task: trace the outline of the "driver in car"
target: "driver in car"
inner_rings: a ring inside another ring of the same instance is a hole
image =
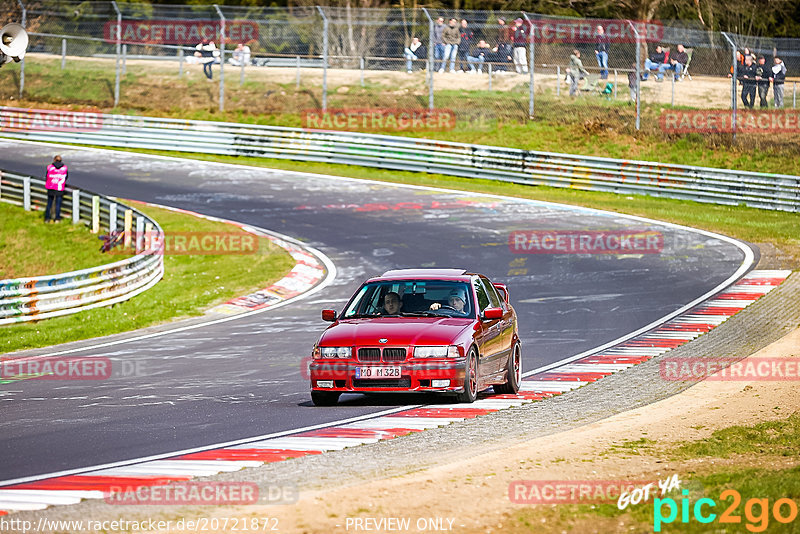
[[[464,310],[466,302],[466,298],[463,290],[457,289],[453,289],[450,293],[448,297],[448,302],[449,306],[459,313],[464,313]],[[438,310],[443,306],[439,303],[435,302],[430,305],[430,310]]]
[[[400,313],[402,306],[402,301],[398,293],[394,292],[389,292],[384,296],[383,315],[396,315]]]

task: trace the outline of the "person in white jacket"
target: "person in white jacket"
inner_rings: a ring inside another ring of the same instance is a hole
[[[204,73],[210,82],[212,79],[212,66],[219,54],[219,52],[213,41],[205,39],[196,46],[195,57],[198,57],[203,66]]]

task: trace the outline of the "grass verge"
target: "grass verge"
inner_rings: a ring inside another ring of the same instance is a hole
[[[0,232],[0,279],[42,276],[87,268],[123,259],[128,256],[119,255],[110,260],[108,256],[100,252],[102,242],[82,225],[72,225],[67,218],[56,224],[43,224],[43,211],[26,211],[15,205],[2,202],[0,206],[0,220],[2,220],[2,232]]]
[[[199,315],[207,308],[253,290],[262,288],[279,279],[294,266],[294,261],[289,254],[266,239],[260,239],[256,253],[240,255],[165,255],[165,277],[152,288],[130,300],[108,307],[99,308],[68,316],[49,319],[44,321],[0,327],[0,353],[41,347],[128,331],[178,319]],[[167,210],[144,206],[136,206],[160,223],[167,234],[175,232],[214,232],[239,233],[243,231],[232,225],[210,221]],[[115,261],[123,256],[107,256],[105,262]],[[90,265],[99,265],[101,261],[95,261]]]
[[[662,531],[695,533],[714,532],[797,532],[800,526],[797,513],[787,525],[775,519],[774,506],[781,499],[792,499],[796,511],[800,500],[800,458],[797,447],[800,437],[800,414],[794,414],[785,419],[759,423],[754,425],[729,427],[715,431],[709,438],[679,444],[672,448],[653,442],[645,444],[646,455],[656,458],[671,458],[670,465],[672,472],[681,474],[683,488],[688,488],[688,519],[684,522],[681,512],[683,495],[673,492],[663,497],[674,499],[678,510],[676,517],[669,523],[662,524]],[[509,533],[530,532],[531,527],[542,532],[654,532],[655,501],[651,496],[650,501],[619,510],[615,503],[551,505],[528,506],[510,518]],[[716,504],[713,508],[706,505],[702,508],[703,515],[716,514],[714,521],[707,523],[698,522],[694,514],[695,503],[702,498],[712,499]],[[729,508],[731,517],[740,517],[736,523],[721,523],[721,514]],[[791,516],[792,506],[784,501],[779,512],[784,519]],[[661,506],[662,516],[669,516],[669,504]],[[741,499],[737,502],[734,494],[724,494],[725,490],[735,490]],[[628,451],[611,450],[609,454],[620,454]]]

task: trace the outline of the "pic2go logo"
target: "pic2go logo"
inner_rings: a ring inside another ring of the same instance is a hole
[[[661,532],[663,524],[673,523],[677,518],[679,511],[681,516],[681,523],[688,524],[690,520],[690,511],[697,522],[704,524],[712,523],[717,519],[717,515],[711,511],[717,507],[717,502],[710,498],[701,498],[691,505],[687,496],[689,491],[685,489],[681,491],[684,496],[680,501],[680,507],[673,498],[654,498],[653,522],[654,532]],[[775,501],[770,509],[770,500],[766,498],[751,498],[744,504],[744,514],[747,521],[745,526],[749,532],[763,532],[769,525],[770,513],[775,520],[783,524],[788,524],[795,520],[798,514],[798,507],[796,502],[788,498],[782,498]],[[722,492],[719,497],[720,501],[733,500],[719,517],[718,522],[728,524],[740,524],[742,520],[741,516],[736,513],[742,499],[738,490],[730,489]],[[669,510],[665,516],[665,508]]]

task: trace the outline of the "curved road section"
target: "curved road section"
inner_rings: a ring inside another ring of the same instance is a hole
[[[568,206],[315,175],[94,150],[0,141],[0,167],[38,175],[57,150],[70,166],[72,183],[101,193],[169,205],[274,230],[305,242],[332,258],[339,275],[329,287],[290,306],[205,327],[101,347],[90,341],[79,343],[70,356],[102,356],[136,371],[99,381],[21,381],[1,386],[0,483],[138,458],[342,420],[408,404],[442,402],[418,395],[382,397],[344,396],[337,407],[317,408],[311,406],[308,381],[301,366],[325,324],[318,317],[322,307],[340,308],[364,278],[398,267],[458,267],[480,272],[508,285],[519,318],[524,370],[541,367],[612,341],[675,311],[729,279],[753,260],[748,248],[732,240],[656,222]],[[653,249],[608,253],[581,253],[580,238],[611,235],[654,235]],[[546,249],[563,235],[560,254]],[[60,349],[53,347],[30,354],[50,354]]]

